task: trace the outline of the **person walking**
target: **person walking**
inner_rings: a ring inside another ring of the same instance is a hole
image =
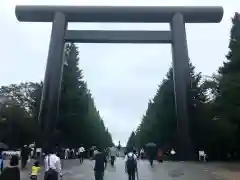
[[[157,159],[159,163],[162,163],[163,161],[163,153],[161,149],[159,147],[157,154]]]
[[[27,145],[24,145],[21,150],[21,166],[23,170],[26,166],[29,156],[29,149]]]
[[[95,180],[103,180],[104,176],[104,172],[107,166],[107,160],[104,152],[102,152],[101,148],[98,148],[98,153],[95,154],[93,158],[93,160],[95,160],[94,170]]]
[[[3,163],[4,158],[3,157],[1,149],[0,151],[0,172],[3,172],[3,166],[4,168]]]
[[[143,159],[144,157],[145,152],[143,148],[140,150],[140,158]]]
[[[18,166],[19,164],[19,159],[17,155],[13,155],[10,160],[10,162],[9,166],[3,169],[3,171],[0,176],[0,180],[20,180],[20,170]]]
[[[45,171],[45,173],[44,180],[58,180],[62,175],[62,171],[60,158],[59,157],[55,155],[53,150],[50,149],[46,151],[46,155],[44,159]]]
[[[82,164],[84,159],[84,154],[85,150],[83,146],[81,146],[78,151],[80,162],[80,164]]]
[[[116,147],[114,146],[113,145],[110,149],[110,161],[113,168],[114,164],[117,154],[117,150],[118,151]]]
[[[70,152],[69,148],[66,148],[65,151],[65,159],[68,159],[69,157],[69,150]]]
[[[153,167],[153,162],[156,157],[156,149],[153,147],[149,147],[148,150],[148,159],[151,167]]]
[[[133,150],[131,150],[126,154],[125,159],[125,171],[127,172],[128,176],[128,180],[135,180],[135,176],[137,172],[137,179],[138,177],[137,161],[137,156],[135,155],[135,151]]]

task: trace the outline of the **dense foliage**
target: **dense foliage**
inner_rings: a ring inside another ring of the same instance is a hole
[[[78,147],[83,144],[85,147],[98,146],[106,147],[112,145],[112,139],[110,134],[106,128],[100,115],[100,114],[95,106],[94,101],[88,88],[87,89],[87,84],[83,79],[83,72],[78,68],[79,56],[77,47],[73,44],[68,44],[65,49],[65,54],[66,62],[64,67],[61,91],[61,96],[59,108],[59,114],[58,123],[56,129],[56,143],[64,147]],[[0,141],[5,143],[13,148],[17,148],[25,144],[31,143],[42,136],[37,132],[38,122],[38,114],[43,83],[38,83],[26,82],[28,83],[12,84],[8,86],[2,86],[0,89],[0,94],[2,98],[5,97],[5,101],[2,101],[0,109]]]
[[[194,66],[190,63],[191,86],[187,93],[189,118],[189,134],[195,154],[197,155],[198,150],[203,150],[208,153],[209,159],[221,160],[232,159],[240,159],[240,102],[240,29],[240,14],[236,13],[232,21],[233,25],[231,31],[228,56],[226,56],[227,60],[215,75],[210,79],[204,81],[202,74],[194,72]],[[165,78],[160,85],[154,98],[149,101],[148,107],[136,131],[135,143],[139,149],[149,142],[154,142],[165,151],[169,150],[171,148],[177,148],[177,121],[175,111],[173,80],[172,68],[171,67]],[[134,144],[132,141],[133,132],[129,139],[129,143]]]

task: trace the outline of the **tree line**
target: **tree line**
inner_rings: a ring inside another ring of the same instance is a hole
[[[188,90],[187,95],[187,99],[189,118],[189,134],[194,151],[203,150],[208,154],[209,159],[214,160],[240,160],[240,85],[240,14],[236,12],[232,20],[232,26],[230,34],[229,51],[223,64],[212,77],[205,79],[203,75],[200,73],[195,72],[195,67],[190,63],[191,86]],[[140,148],[149,142],[154,142],[164,150],[169,150],[171,147],[177,149],[177,122],[175,110],[173,75],[172,66],[159,86],[153,99],[149,100],[148,107],[145,114],[143,116],[139,125],[136,130],[132,132],[128,141],[127,146],[132,147],[134,146]]]
[[[94,100],[89,89],[88,89],[87,84],[83,79],[83,71],[78,68],[79,62],[79,52],[75,44],[70,43],[65,46],[64,55],[65,61],[62,80],[61,91],[61,96],[59,106],[59,112],[57,124],[54,134],[55,143],[63,147],[80,147],[80,145],[87,147],[95,146],[102,147],[107,147],[113,144],[111,135],[105,126],[102,118],[95,105]],[[2,101],[0,104],[0,142],[4,142],[11,148],[19,148],[20,146],[41,140],[41,132],[38,131],[39,124],[38,120],[38,116],[42,91],[43,83],[41,82],[25,82],[18,84],[12,84],[8,86],[0,86],[0,97]]]

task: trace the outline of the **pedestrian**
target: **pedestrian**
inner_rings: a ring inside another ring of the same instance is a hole
[[[98,148],[98,153],[95,154],[93,158],[94,161],[95,159],[95,163],[94,170],[95,180],[103,180],[104,176],[104,172],[107,166],[107,160],[104,152],[102,152],[101,148]]]
[[[137,172],[138,173],[137,164],[137,156],[135,155],[135,151],[133,150],[131,150],[126,154],[125,159],[125,171],[126,171],[128,175],[128,179],[131,180],[135,180],[135,176]],[[138,178],[138,174],[137,175]]]
[[[83,146],[81,146],[78,151],[80,162],[80,164],[82,164],[84,159],[84,154],[85,150]]]
[[[144,152],[145,154],[143,147],[140,151],[140,158],[143,159],[144,157]]]
[[[110,156],[110,148],[109,147],[105,149],[105,151],[106,159],[109,160]]]
[[[153,162],[156,157],[156,151],[155,147],[148,147],[148,159],[151,167],[153,167]]]
[[[66,148],[65,151],[65,159],[68,159],[69,153],[69,148]]]
[[[176,151],[172,148],[170,152],[171,156],[172,161],[173,160],[176,160]]]
[[[93,151],[93,157],[100,152],[98,150],[96,147]]]
[[[62,175],[61,162],[59,157],[54,154],[54,152],[51,148],[46,150],[46,155],[44,159],[45,171],[45,175],[44,180],[58,180]]]
[[[163,161],[163,154],[161,149],[159,147],[157,154],[157,159],[159,163],[162,163]]]
[[[35,180],[39,179],[38,178],[39,173],[40,169],[40,166],[39,161],[35,161],[35,162],[31,169],[30,179]]]
[[[23,170],[26,166],[29,156],[29,149],[27,145],[24,145],[21,150],[21,166]]]
[[[9,166],[3,169],[3,171],[0,176],[0,180],[20,180],[20,171],[18,166],[19,164],[19,159],[17,155],[12,155],[12,157],[11,157]]]
[[[3,172],[3,166],[4,168],[3,163],[3,159],[4,161],[2,151],[0,151],[0,172]]]
[[[114,164],[117,154],[117,148],[114,146],[113,145],[110,149],[110,157],[111,165],[114,166]]]

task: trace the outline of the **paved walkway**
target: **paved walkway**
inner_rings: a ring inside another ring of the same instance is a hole
[[[213,163],[209,163],[203,164],[205,163],[183,162],[164,162],[159,165],[156,161],[154,168],[150,168],[147,161],[138,161],[139,173],[139,180],[240,180],[240,171],[233,172],[224,168]],[[62,164],[64,173],[63,180],[94,180],[93,171],[93,161],[85,160],[84,164],[80,165],[78,160],[64,160]],[[109,165],[106,170],[104,180],[128,180],[127,176],[125,172],[123,159],[119,158],[116,162],[116,167],[113,168]],[[21,176],[21,180],[29,180],[29,169],[22,171]],[[43,180],[43,171],[41,171],[41,175],[39,179]]]

